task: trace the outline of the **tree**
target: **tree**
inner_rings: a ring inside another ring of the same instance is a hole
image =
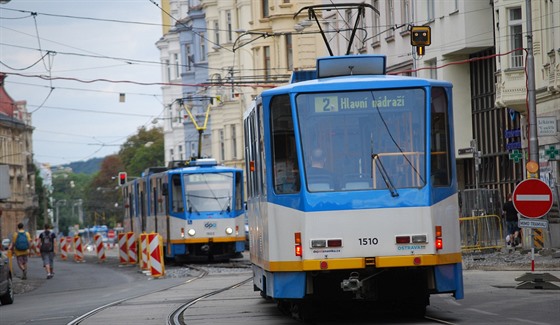
[[[83,203],[85,200],[85,190],[94,176],[82,174],[76,174],[69,170],[64,169],[53,172],[53,179],[52,183],[53,189],[51,201],[55,216],[55,224],[58,213],[58,227],[59,231],[66,234],[68,232],[68,228],[80,223],[80,215],[86,216],[83,209]]]
[[[161,128],[155,127],[149,130],[142,126],[138,130],[138,134],[129,137],[123,145],[118,153],[121,159],[128,176],[135,176],[139,177],[147,167],[163,166],[165,162],[164,155],[164,147],[163,132]]]
[[[121,190],[118,184],[117,176],[119,172],[124,170],[124,166],[119,155],[112,155],[106,157],[101,164],[100,171],[96,174],[87,187],[85,191],[85,205],[87,225],[106,225],[111,228],[116,226],[117,222],[122,222],[122,207],[119,206],[122,199]]]

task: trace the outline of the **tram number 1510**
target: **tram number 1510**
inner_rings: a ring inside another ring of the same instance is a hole
[[[373,237],[365,237],[361,238],[358,238],[359,242],[359,245],[363,246],[366,245],[377,245],[378,243],[378,239]]]

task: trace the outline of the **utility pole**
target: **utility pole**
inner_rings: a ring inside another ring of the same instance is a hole
[[[532,19],[532,11],[531,0],[526,0],[526,12],[527,44],[527,80],[528,102],[527,113],[529,121],[529,160],[535,162],[537,167],[539,165],[539,155],[537,121],[536,103],[535,80],[534,58],[533,53],[533,42]],[[536,178],[539,178],[539,170],[537,169],[536,174]]]

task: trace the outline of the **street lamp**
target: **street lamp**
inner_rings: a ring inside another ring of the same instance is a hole
[[[59,206],[62,205],[66,205],[66,201],[67,200],[64,199],[56,201],[55,206],[56,211],[55,212],[55,218],[53,228],[54,228],[54,232],[57,233],[59,232]]]

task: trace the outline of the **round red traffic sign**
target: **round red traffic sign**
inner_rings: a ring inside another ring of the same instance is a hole
[[[513,195],[513,203],[518,212],[522,215],[529,218],[538,218],[548,213],[552,206],[553,200],[552,192],[549,186],[544,182],[539,179],[526,179],[518,184],[514,190]]]
[[[110,238],[115,238],[115,231],[112,229],[110,229],[107,234],[107,237]]]

